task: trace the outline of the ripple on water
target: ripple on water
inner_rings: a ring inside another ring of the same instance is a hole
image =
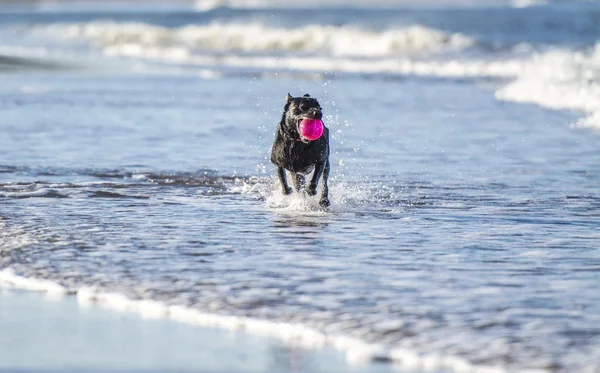
[[[600,270],[600,255],[593,245],[598,236],[594,223],[581,217],[574,219],[572,212],[596,200],[584,196],[559,199],[530,198],[515,204],[515,191],[509,186],[471,185],[463,190],[457,186],[389,185],[376,181],[357,183],[331,182],[332,208],[319,209],[317,199],[299,195],[282,197],[270,178],[225,177],[198,173],[173,173],[83,172],[66,171],[68,180],[53,183],[49,176],[35,175],[43,181],[2,183],[0,193],[31,193],[27,205],[8,197],[3,214],[10,217],[3,227],[2,263],[23,275],[52,280],[70,290],[89,287],[106,294],[117,293],[132,300],[150,299],[167,308],[185,306],[196,312],[289,323],[334,336],[344,336],[385,349],[369,356],[435,366],[456,369],[464,364],[562,370],[583,350],[590,352],[582,362],[593,362],[595,348],[600,345],[595,328],[600,310],[596,275]],[[41,196],[48,187],[68,197],[64,203],[48,205]],[[515,217],[514,206],[524,206]],[[434,360],[442,352],[448,359]]]

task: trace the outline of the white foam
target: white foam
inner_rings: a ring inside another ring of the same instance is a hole
[[[512,0],[510,3],[513,7],[518,8],[525,8],[534,6],[538,6],[547,4],[548,2],[544,0]]]
[[[65,294],[69,291],[64,287],[52,281],[41,279],[26,278],[18,276],[12,269],[8,268],[0,271],[0,285],[33,291],[40,291],[57,294]]]
[[[262,178],[254,177],[246,181],[240,179],[236,181],[236,185],[230,188],[233,193],[237,193],[250,195],[254,195],[266,201],[266,205],[270,208],[277,209],[282,212],[301,212],[309,214],[324,214],[318,203],[321,191],[319,191],[316,196],[310,197],[303,194],[294,193],[288,196],[284,195],[278,187],[279,183],[275,178]]]
[[[61,295],[75,294],[79,303],[83,306],[94,304],[120,311],[136,313],[144,317],[159,318],[166,318],[185,323],[208,327],[216,327],[234,330],[243,330],[257,335],[274,337],[290,343],[301,344],[311,348],[329,346],[346,352],[348,363],[360,363],[377,359],[387,359],[398,364],[403,368],[420,369],[427,371],[451,370],[455,372],[486,373],[501,373],[510,371],[502,367],[484,366],[476,366],[459,357],[420,353],[404,349],[390,349],[382,345],[367,343],[359,339],[341,335],[331,335],[303,325],[269,321],[251,318],[214,314],[176,305],[171,305],[151,300],[135,300],[118,293],[106,293],[90,287],[83,287],[79,289],[68,289],[52,281],[19,276],[10,268],[0,270],[0,287],[7,286],[36,291],[45,291]]]
[[[284,70],[290,70],[314,72],[333,72],[367,74],[387,73],[391,74],[444,77],[487,77],[510,78],[517,76],[522,70],[526,62],[522,59],[511,59],[494,61],[484,60],[423,60],[406,57],[402,58],[384,58],[373,60],[366,60],[347,58],[315,57],[259,57],[237,56],[191,56],[184,61],[191,64],[206,65],[215,65],[246,68]],[[163,53],[159,50],[149,49],[144,50],[116,47],[111,47],[106,50],[107,55],[124,56],[162,60],[178,62],[178,57]]]
[[[301,212],[321,215],[326,213],[319,205],[319,200],[321,193],[320,189],[316,195],[311,197],[304,194],[293,193],[292,195],[286,196],[279,190],[272,192],[267,198],[266,201],[267,206],[271,208],[280,210],[282,212]]]
[[[596,110],[596,111],[583,118],[582,118],[571,124],[571,128],[587,128],[595,130],[600,132],[600,110]]]
[[[476,3],[476,1],[468,0],[457,0],[453,1],[443,0],[398,0],[394,1],[386,0],[347,0],[343,1],[335,0],[304,0],[300,1],[290,0],[196,0],[194,4],[195,9],[201,11],[208,11],[222,7],[237,9],[283,8],[289,9],[308,8],[317,8],[321,7],[334,8],[351,7],[372,9],[374,7],[385,9],[396,8],[406,6],[412,7],[416,6],[442,4],[445,6],[459,6],[465,3]],[[491,4],[502,5],[509,0],[496,0],[490,2]],[[521,2],[527,1],[531,2],[537,0],[514,0],[514,2],[520,1]]]
[[[178,28],[168,28],[141,23],[92,22],[92,23],[57,24],[35,27],[32,32],[40,33],[62,39],[87,40],[113,53],[118,50],[130,55],[155,54],[167,55],[171,58],[185,60],[199,50],[230,52],[234,51],[255,52],[299,52],[351,56],[371,57],[452,50],[458,50],[474,45],[474,40],[461,34],[453,34],[421,26],[414,26],[378,31],[352,26],[309,25],[296,28],[273,27],[258,23],[222,23],[216,22],[206,25],[190,25]]]
[[[266,201],[266,206],[284,213],[301,213],[305,216],[312,215],[321,215],[331,212],[343,212],[351,210],[354,206],[367,204],[376,207],[381,203],[386,204],[386,198],[381,195],[385,188],[378,185],[369,186],[340,182],[334,179],[330,179],[329,184],[331,206],[326,209],[322,208],[319,204],[323,184],[319,184],[316,196],[309,196],[304,193],[293,193],[289,195],[284,195],[280,188],[280,183],[276,178],[260,177],[254,177],[248,180],[238,180],[236,184],[230,188],[231,192],[256,196]],[[394,198],[387,198],[389,200]]]
[[[41,188],[40,189],[33,191],[10,192],[8,192],[0,193],[0,197],[13,198],[22,198],[43,197],[51,194],[55,192],[51,189]]]
[[[484,58],[463,55],[459,58],[435,53],[451,50],[461,50],[475,45],[476,41],[464,35],[449,33],[421,26],[379,30],[348,26],[309,25],[295,28],[273,27],[258,23],[215,23],[172,28],[139,23],[93,22],[87,23],[56,24],[33,27],[31,32],[62,39],[87,41],[97,46],[106,55],[173,62],[177,65],[192,65],[201,70],[201,76],[208,78],[220,77],[222,68],[255,69],[267,74],[271,71],[286,72],[292,71],[317,74],[325,72],[368,74],[388,74],[469,78],[488,77],[512,79],[512,83],[496,91],[496,98],[503,100],[535,104],[552,109],[582,111],[589,114],[571,125],[577,128],[589,128],[600,130],[600,43],[590,50],[576,51],[560,48],[527,56],[533,47],[529,45],[514,46],[514,54],[489,54]],[[14,55],[48,55],[48,50],[24,50],[14,47],[9,52]],[[519,6],[531,6],[536,0],[514,3]],[[320,79],[324,75],[313,75]]]
[[[419,26],[386,30],[378,32],[349,26],[309,26],[293,29],[272,28],[259,24],[212,24],[205,26],[189,26],[178,29],[169,29],[140,24],[122,24],[99,23],[67,26],[67,35],[101,40],[106,55],[164,60],[207,66],[226,66],[240,68],[287,70],[310,72],[335,72],[369,74],[381,73],[407,75],[449,77],[488,77],[514,79],[514,81],[496,92],[496,97],[501,100],[534,103],[547,108],[576,110],[586,112],[587,116],[573,123],[572,127],[600,129],[600,41],[595,47],[585,51],[573,51],[565,48],[536,53],[531,56],[480,58],[429,58],[414,56],[418,52],[438,52],[450,49],[462,49],[476,44],[473,40],[460,34],[450,34]],[[290,55],[264,56],[197,54],[193,48],[228,51],[247,51],[306,52],[312,54],[307,56]]]
[[[527,103],[533,103],[551,109],[565,109],[582,111],[589,114],[575,123],[572,127],[582,127],[600,130],[600,42],[593,48],[586,51],[571,51],[563,49],[558,49],[536,55],[524,63],[522,69],[517,76],[516,80],[496,92],[496,98],[504,100]]]
[[[257,0],[196,0],[194,3],[194,9],[202,11],[207,11],[215,9],[220,7],[239,8],[260,8],[268,6],[277,5],[277,3],[273,1]]]

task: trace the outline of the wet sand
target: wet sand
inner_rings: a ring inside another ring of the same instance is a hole
[[[28,372],[51,371],[55,372],[118,371],[197,371],[210,372],[217,371],[240,372],[378,372],[389,371],[391,367],[384,364],[370,364],[359,366],[349,366],[344,353],[331,349],[312,350],[287,344],[275,339],[252,335],[248,333],[188,325],[165,319],[145,319],[139,315],[119,312],[92,305],[80,305],[75,297],[54,295],[11,288],[0,287],[0,372]]]

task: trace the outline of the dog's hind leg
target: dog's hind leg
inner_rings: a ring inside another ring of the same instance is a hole
[[[282,167],[277,167],[277,172],[279,179],[281,183],[282,189],[284,195],[288,195],[292,193],[292,188],[289,187],[287,181],[285,169]]]
[[[297,192],[299,192],[305,187],[306,183],[304,175],[297,173],[292,173],[292,180],[294,184],[294,186]]]
[[[328,159],[327,161],[324,168],[323,175],[323,189],[319,204],[323,207],[327,207],[331,204],[328,198],[328,181],[330,169],[330,164]]]

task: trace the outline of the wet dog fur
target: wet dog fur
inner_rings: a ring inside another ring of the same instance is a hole
[[[282,190],[285,195],[292,194],[292,189],[287,183],[286,171],[290,173],[294,187],[298,193],[306,186],[306,193],[311,196],[317,195],[318,180],[323,179],[323,187],[319,203],[323,208],[330,205],[328,194],[328,180],[330,168],[329,157],[330,152],[329,143],[329,129],[324,125],[323,134],[319,139],[312,141],[303,138],[298,131],[298,125],[304,119],[323,119],[322,109],[318,101],[307,94],[301,97],[292,97],[288,92],[281,121],[276,128],[275,138],[271,152],[271,161],[277,168],[277,174],[281,183]],[[313,171],[308,187],[305,183],[305,175]]]

